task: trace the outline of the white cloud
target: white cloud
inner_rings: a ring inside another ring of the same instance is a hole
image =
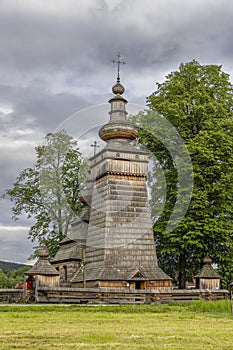
[[[30,227],[24,226],[20,226],[0,225],[0,232],[3,231],[3,232],[8,231],[13,231],[11,232],[15,231],[20,232],[24,234],[25,231],[29,231]]]
[[[14,110],[11,106],[4,105],[0,105],[0,113],[1,113],[7,116],[15,111]]]

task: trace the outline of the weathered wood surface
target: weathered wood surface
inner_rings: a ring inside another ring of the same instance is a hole
[[[6,303],[17,302],[19,300],[22,295],[23,291],[22,289],[0,289],[0,302],[8,302]]]
[[[56,288],[52,289],[46,288],[41,288],[38,292],[38,302],[65,303],[76,303],[105,304],[157,304],[175,302],[189,302],[195,300],[216,300],[229,299],[229,292],[226,290],[202,290],[198,289],[188,290],[153,290],[155,291],[147,290],[123,290],[107,288]]]
[[[165,280],[170,281],[170,278],[158,267],[154,241],[151,217],[147,195],[146,181],[144,177],[113,175],[108,174],[97,180],[95,184],[92,196],[92,204],[87,238],[86,259],[86,281],[117,281],[121,280],[128,281],[132,279],[140,268],[142,271],[142,280]],[[79,283],[83,280],[83,276],[79,273],[70,281],[74,283]]]

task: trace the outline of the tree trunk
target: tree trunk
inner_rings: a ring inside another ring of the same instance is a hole
[[[182,254],[179,257],[179,265],[178,269],[179,267],[178,284],[178,288],[181,289],[185,289],[186,276],[185,265],[186,265],[185,256],[186,255]]]

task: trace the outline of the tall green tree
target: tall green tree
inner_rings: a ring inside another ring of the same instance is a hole
[[[139,128],[139,141],[147,147],[156,157],[153,167],[152,196],[152,205],[156,207],[162,204],[163,210],[155,215],[154,231],[160,265],[172,276],[177,280],[180,288],[184,288],[186,280],[190,280],[199,269],[201,261],[206,254],[210,255],[218,265],[220,272],[231,268],[232,253],[233,193],[233,87],[229,79],[229,75],[223,72],[221,66],[213,65],[202,65],[194,60],[185,64],[181,64],[178,70],[167,75],[164,83],[157,83],[157,89],[148,99],[149,111],[139,115],[134,119]],[[183,174],[179,172],[178,159],[182,164],[183,150],[179,153],[180,148],[169,130],[174,127],[182,139],[191,159],[193,179],[193,189],[190,198],[183,178],[191,176],[190,168],[186,163]],[[167,186],[163,191],[163,197],[158,202],[158,188],[156,181],[162,167]],[[168,225],[174,212],[179,216],[180,207],[175,206],[179,198],[182,203],[182,196],[187,209],[181,213],[183,218]],[[165,119],[171,126],[166,131],[163,125]],[[170,148],[167,147],[170,139]]]
[[[37,160],[33,167],[24,169],[19,175],[13,185],[12,189],[7,190],[7,194],[14,203],[12,210],[16,220],[21,214],[26,214],[28,218],[32,218],[35,220],[29,231],[28,235],[31,240],[39,243],[46,242],[51,258],[56,252],[60,242],[66,235],[70,226],[71,222],[80,211],[82,207],[80,200],[80,194],[85,185],[87,173],[87,162],[83,160],[78,148],[77,142],[63,131],[52,134],[52,132],[46,136],[44,145],[36,147],[36,152]]]

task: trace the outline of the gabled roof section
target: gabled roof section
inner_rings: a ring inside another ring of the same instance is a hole
[[[139,280],[146,279],[146,277],[141,268],[140,268],[134,272],[133,273],[131,278],[129,279],[132,280]]]

